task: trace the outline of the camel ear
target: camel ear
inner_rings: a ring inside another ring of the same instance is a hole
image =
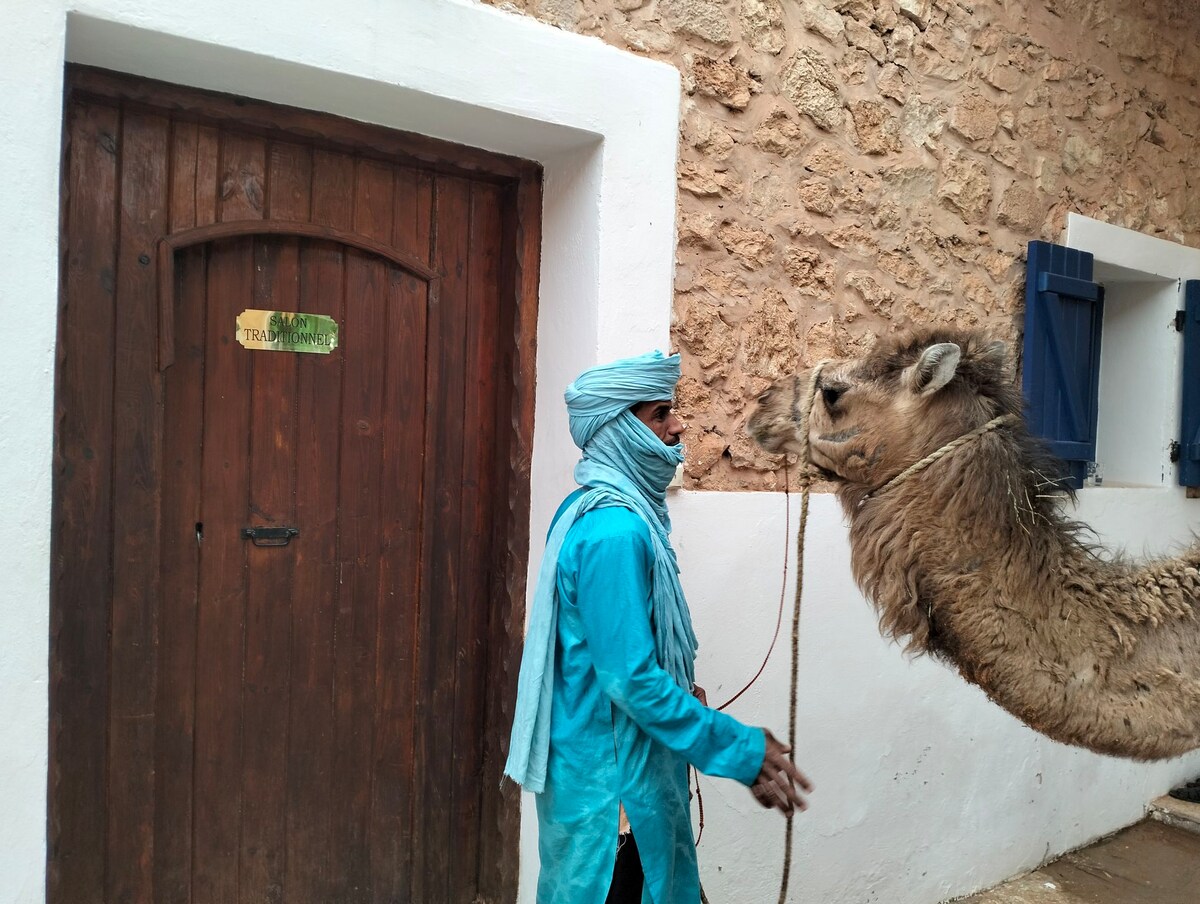
[[[955,375],[961,356],[961,348],[955,343],[939,343],[925,349],[916,363],[907,368],[904,374],[904,382],[915,394],[930,395],[944,387]]]

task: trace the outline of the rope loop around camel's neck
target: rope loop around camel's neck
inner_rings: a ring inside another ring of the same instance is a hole
[[[991,431],[1016,421],[1016,415],[1006,414],[997,417],[947,443],[925,457],[917,461],[883,484],[867,493],[861,501],[876,497],[922,471],[937,461]]]

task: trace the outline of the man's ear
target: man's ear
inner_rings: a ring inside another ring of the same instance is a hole
[[[903,375],[903,382],[915,395],[931,395],[947,385],[955,375],[962,354],[959,345],[952,343],[938,343],[925,349],[916,363],[907,368]]]

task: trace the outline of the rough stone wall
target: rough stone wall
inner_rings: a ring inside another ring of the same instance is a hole
[[[882,334],[927,322],[979,325],[1015,343],[1020,337],[1025,242],[1058,238],[1069,210],[1190,245],[1200,245],[1200,96],[1200,4],[1190,0],[733,0],[489,0],[497,5],[677,66],[683,76],[673,340],[685,356],[679,408],[689,425],[686,486],[709,489],[774,489],[783,485],[779,459],[759,453],[743,432],[750,401],[774,378],[811,362],[860,350]]]

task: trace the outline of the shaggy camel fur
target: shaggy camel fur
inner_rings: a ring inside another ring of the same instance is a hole
[[[863,358],[828,363],[820,373],[809,419],[810,461],[832,480],[849,519],[854,578],[879,612],[882,631],[918,652],[928,652],[954,664],[962,676],[1031,728],[1059,741],[1118,756],[1146,760],[1170,757],[1200,746],[1200,546],[1178,557],[1135,563],[1106,558],[1083,538],[1087,529],[1060,513],[1064,496],[1047,475],[1057,474],[1055,463],[1023,424],[1021,395],[1006,364],[1005,346],[972,333],[936,330],[881,343]],[[801,452],[798,422],[810,386],[810,371],[776,381],[760,398],[749,425],[751,436],[770,452]],[[948,442],[1006,413],[1013,421],[987,432],[906,480],[881,489],[894,475]]]

